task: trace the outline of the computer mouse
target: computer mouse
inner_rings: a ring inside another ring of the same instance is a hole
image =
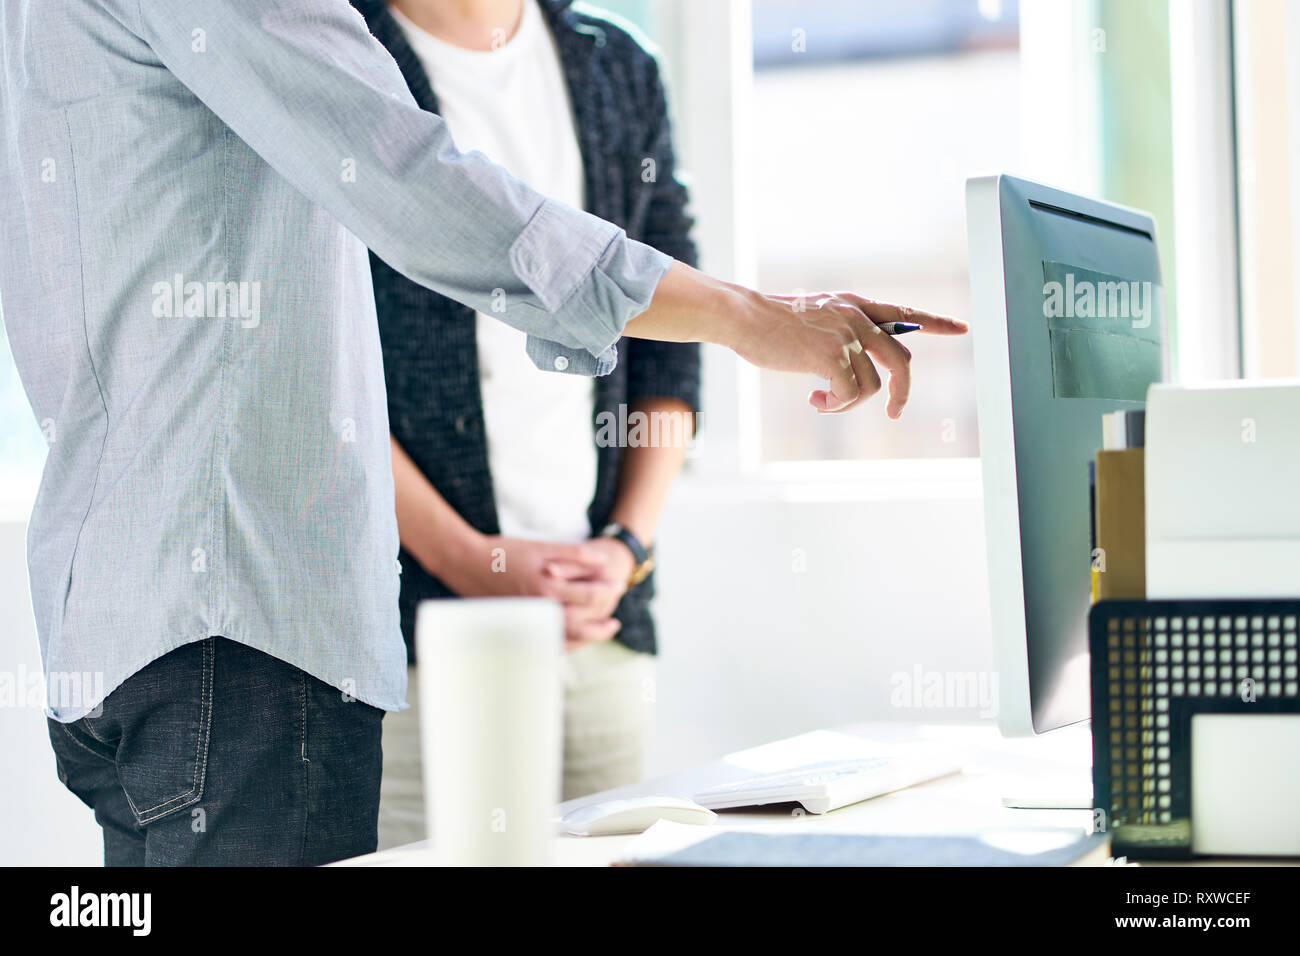
[[[688,824],[712,824],[716,818],[716,813],[689,800],[664,796],[648,796],[612,800],[584,806],[569,812],[561,819],[561,829],[566,833],[581,836],[640,833],[661,819]]]

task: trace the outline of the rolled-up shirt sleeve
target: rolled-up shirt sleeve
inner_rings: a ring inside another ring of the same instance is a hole
[[[459,153],[442,119],[418,107],[394,61],[347,0],[187,0],[183,3],[97,0],[154,51],[158,60],[276,171],[331,214],[381,258],[412,280],[526,332],[529,356],[542,368],[587,375],[608,373],[617,361],[614,346],[628,320],[645,310],[673,259],[629,238],[616,226],[539,194],[478,153]]]
[[[616,344],[626,323],[647,307],[657,284],[674,260],[649,246],[629,239],[620,228],[556,201],[546,200],[510,250],[513,268],[534,291],[542,308],[569,326],[575,335],[585,336],[578,352],[553,336],[530,336],[527,348],[530,357],[540,368],[604,375],[613,370],[617,359]],[[556,236],[564,236],[563,242],[576,241],[575,227],[586,227],[593,219],[602,229],[586,228],[580,241],[585,244],[572,257],[566,252],[563,260],[556,264]]]

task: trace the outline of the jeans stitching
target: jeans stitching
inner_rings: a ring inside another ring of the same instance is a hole
[[[113,759],[92,749],[73,735],[69,725],[61,722],[55,721],[68,739],[77,746],[101,760],[112,763]]]
[[[88,718],[82,718],[79,722],[87,733],[100,743],[110,747],[114,746],[112,742],[106,740],[96,733],[94,729],[91,725]]]
[[[201,713],[196,744],[195,767],[191,789],[145,810],[137,809],[129,793],[123,788],[127,801],[141,825],[154,822],[168,813],[197,801],[201,795],[201,783],[205,776],[212,709],[213,662],[215,654],[215,639],[209,638],[202,649],[203,660],[201,676]]]

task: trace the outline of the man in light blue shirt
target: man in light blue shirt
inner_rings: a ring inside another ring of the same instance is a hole
[[[819,374],[830,384],[811,398],[818,411],[844,411],[882,386],[872,359],[889,370],[890,415],[900,413],[909,387],[908,354],[874,324],[905,315],[941,335],[962,332],[961,323],[845,295],[783,301],[710,279],[626,237],[617,227],[541,196],[477,154],[459,154],[439,119],[416,106],[395,64],[346,0],[91,0],[77,4],[8,0],[0,8],[0,289],[13,355],[50,449],[28,534],[29,570],[60,775],[104,823],[108,862],[319,862],[373,849],[380,714],[403,706],[406,659],[397,621],[398,565],[385,393],[366,247],[411,279],[529,333],[527,353],[541,367],[590,376],[611,370],[619,335],[725,344],[756,364]]]

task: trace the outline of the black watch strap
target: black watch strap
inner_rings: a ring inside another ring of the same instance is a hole
[[[635,534],[622,525],[616,522],[611,522],[602,529],[598,536],[612,538],[620,541],[628,547],[632,554],[638,568],[653,559],[653,547],[647,549]]]

